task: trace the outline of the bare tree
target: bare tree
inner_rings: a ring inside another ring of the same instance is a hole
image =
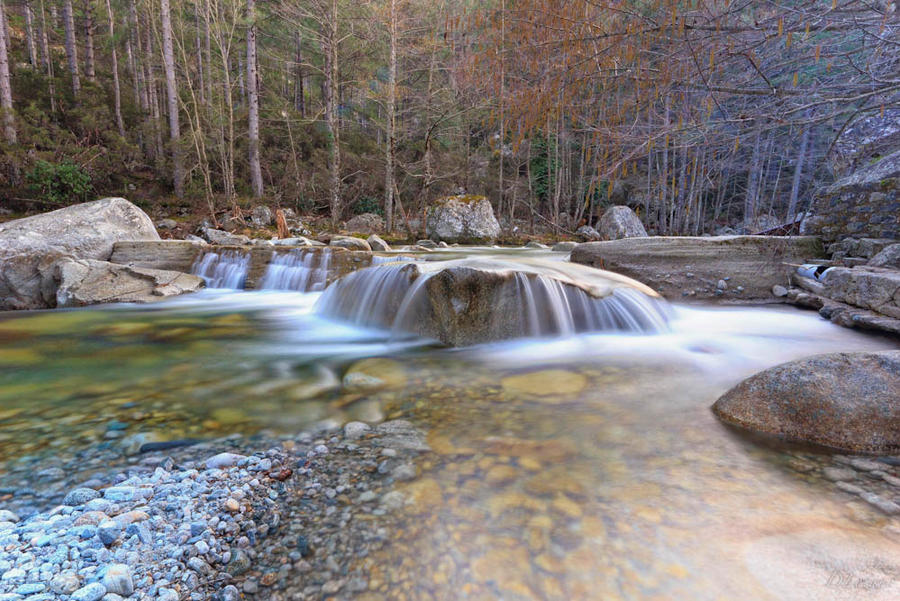
[[[255,198],[260,198],[263,193],[263,184],[260,164],[259,147],[259,80],[257,62],[255,0],[247,0],[248,25],[247,36],[247,77],[249,112],[248,118],[249,124],[248,138],[249,144],[249,159],[252,191]]]
[[[12,91],[10,78],[9,59],[7,50],[9,35],[5,10],[2,0],[0,0],[0,108],[3,114],[3,124],[4,136],[8,144],[12,145],[17,143],[17,135],[13,110]]]
[[[92,0],[84,0],[84,5],[83,9],[84,13],[85,51],[85,74],[89,81],[96,82],[95,58],[94,47],[94,20]]]
[[[72,82],[73,95],[77,98],[80,92],[80,81],[75,30],[72,0],[64,0],[63,7],[63,13],[65,36],[65,49]]]
[[[24,2],[24,11],[26,30],[26,45],[28,52],[29,62],[35,69],[38,65],[36,46],[34,36],[34,16],[30,1],[26,0]]]
[[[125,128],[122,114],[121,101],[121,94],[118,65],[114,26],[114,15],[110,0],[106,0],[108,16],[108,26],[111,49],[111,65],[113,78],[114,98],[114,109],[119,135],[124,138],[125,136]]]
[[[398,27],[397,0],[390,0],[389,29],[390,36],[389,45],[388,87],[387,102],[387,130],[385,154],[385,208],[386,228],[390,234],[393,230],[395,176],[396,130],[397,47]]]
[[[162,28],[162,49],[167,92],[167,100],[171,149],[173,164],[173,185],[175,196],[179,198],[183,197],[184,191],[184,171],[180,146],[179,105],[175,69],[171,15],[169,0],[161,0],[160,4]]]

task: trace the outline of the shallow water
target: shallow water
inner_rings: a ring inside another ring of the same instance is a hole
[[[146,442],[265,430],[292,432],[316,423],[406,417],[426,429],[433,452],[421,456],[416,479],[399,487],[408,502],[402,511],[381,518],[392,535],[384,550],[359,561],[370,575],[369,588],[359,599],[835,599],[900,599],[900,524],[822,478],[822,469],[835,461],[831,456],[759,446],[720,425],[708,409],[718,396],[745,376],[776,363],[820,352],[892,348],[891,342],[833,326],[815,314],[788,309],[675,307],[670,332],[654,335],[581,335],[559,340],[530,340],[450,350],[416,338],[399,338],[326,320],[313,312],[318,293],[209,291],[155,305],[0,315],[0,489],[5,466],[93,447],[133,454]],[[346,373],[375,375],[384,381],[379,387],[362,386]]]

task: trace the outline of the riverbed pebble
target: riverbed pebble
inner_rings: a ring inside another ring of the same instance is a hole
[[[290,437],[230,437],[190,447],[160,451],[167,455],[149,456],[92,476],[89,487],[79,483],[45,497],[47,504],[24,519],[6,508],[0,509],[0,600],[139,601],[225,601],[274,590],[304,591],[308,598],[318,598],[327,591],[345,590],[348,582],[364,582],[364,575],[349,568],[352,558],[365,555],[387,537],[374,534],[366,520],[339,538],[344,546],[357,545],[358,551],[346,548],[340,553],[322,538],[323,533],[346,531],[354,513],[382,515],[382,505],[399,509],[403,495],[389,495],[395,478],[376,469],[383,459],[382,449],[402,449],[389,459],[406,468],[400,479],[413,476],[411,458],[428,447],[423,434],[407,422],[387,423],[374,427],[364,424]],[[305,573],[322,574],[308,582]]]

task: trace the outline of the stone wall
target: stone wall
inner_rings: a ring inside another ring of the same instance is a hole
[[[900,239],[900,150],[881,159],[877,163],[856,171],[823,191],[816,200],[813,209],[813,216],[809,217],[804,224],[805,233],[821,236],[827,243],[849,237],[862,238]]]

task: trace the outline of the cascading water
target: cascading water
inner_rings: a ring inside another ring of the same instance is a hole
[[[369,327],[386,328],[399,335],[410,333],[433,336],[451,344],[524,337],[568,336],[583,332],[613,331],[618,332],[653,333],[667,330],[668,306],[651,291],[637,282],[598,270],[585,271],[579,266],[532,262],[465,260],[436,263],[396,263],[374,266],[351,274],[333,284],[318,301],[316,308],[320,314]],[[578,282],[577,277],[585,277],[584,283]]]
[[[266,290],[290,290],[304,292],[324,290],[326,286],[331,256],[331,249],[323,249],[322,251],[298,250],[283,254],[274,253],[261,282],[260,288]]]
[[[250,265],[250,253],[234,250],[227,250],[219,252],[208,251],[193,264],[192,274],[202,277],[206,282],[207,287],[211,288],[234,289],[243,289]]]

